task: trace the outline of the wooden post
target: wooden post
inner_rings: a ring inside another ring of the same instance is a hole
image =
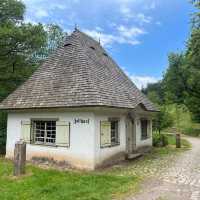
[[[181,148],[181,139],[180,134],[177,133],[176,136],[176,148]]]
[[[15,144],[14,155],[14,176],[21,176],[19,175],[25,174],[25,170],[26,156],[26,143],[22,141],[20,141]]]

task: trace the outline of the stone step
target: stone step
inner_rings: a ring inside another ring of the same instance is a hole
[[[127,159],[130,160],[135,159],[143,155],[141,154],[143,153],[132,153],[127,155]]]

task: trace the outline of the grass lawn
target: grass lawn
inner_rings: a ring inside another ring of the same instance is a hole
[[[23,177],[17,178],[12,177],[12,163],[2,158],[0,160],[0,199],[5,200],[57,200],[57,199],[61,200],[65,199],[66,200],[102,200],[112,199],[115,195],[119,196],[135,188],[139,180],[134,176],[119,176],[116,174],[112,174],[96,172],[63,172],[55,170],[50,169],[46,170],[36,167],[28,165],[27,170],[27,175]]]
[[[191,144],[185,139],[181,137],[181,144],[182,148],[178,150],[183,150],[191,148]],[[175,147],[176,143],[176,139],[175,135],[169,134],[166,133],[166,134],[168,138],[169,145],[174,145]]]
[[[152,176],[161,169],[166,167],[173,162],[174,156],[177,152],[180,152],[190,147],[189,143],[182,139],[183,148],[177,150],[174,146],[175,142],[175,138],[169,135],[169,145],[164,148],[153,148],[152,152],[136,160],[125,162],[117,166],[103,170],[92,172],[61,171],[50,169],[44,169],[28,164],[27,166],[26,175],[19,178],[12,177],[13,171],[13,166],[12,162],[4,159],[5,158],[0,158],[0,200],[102,200],[119,199],[125,195],[132,193],[138,190],[140,181],[147,176],[151,175]]]

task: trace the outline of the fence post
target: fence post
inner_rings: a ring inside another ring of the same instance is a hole
[[[26,143],[22,141],[18,141],[20,142],[16,142],[14,152],[14,176],[19,176],[23,174],[25,174],[25,170],[26,158]]]
[[[181,148],[181,138],[180,134],[177,133],[176,136],[176,148]]]

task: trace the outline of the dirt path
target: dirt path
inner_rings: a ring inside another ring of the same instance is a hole
[[[175,161],[175,162],[170,165],[170,167],[160,174],[158,174],[152,178],[150,178],[144,182],[141,192],[136,195],[132,197],[127,198],[126,200],[200,200],[200,139],[196,138],[187,137],[187,141],[188,139],[192,145],[192,149],[181,154]]]

